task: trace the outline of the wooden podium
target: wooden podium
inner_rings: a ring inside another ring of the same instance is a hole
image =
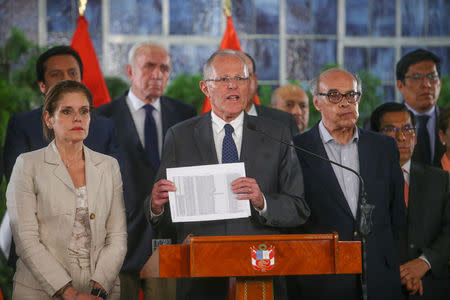
[[[337,232],[332,234],[298,235],[225,236],[200,237],[192,236],[188,237],[184,244],[174,245],[162,245],[154,252],[141,271],[141,278],[157,277],[162,278],[193,277],[230,277],[229,299],[273,299],[273,293],[272,276],[284,275],[331,274],[340,274],[361,273],[361,243],[356,241],[339,241]]]

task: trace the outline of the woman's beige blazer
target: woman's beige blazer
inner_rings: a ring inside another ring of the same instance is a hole
[[[45,148],[20,155],[16,161],[7,190],[7,207],[11,220],[11,225],[17,253],[19,257],[14,280],[32,288],[41,289],[51,295],[71,280],[68,270],[68,246],[74,223],[76,204],[76,196],[71,178],[57,151],[53,141]],[[91,237],[90,261],[93,280],[101,284],[107,291],[111,290],[120,270],[126,253],[127,237],[121,175],[117,161],[113,158],[93,151],[84,146],[86,181],[90,220]]]

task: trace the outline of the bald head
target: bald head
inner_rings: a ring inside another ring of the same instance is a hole
[[[129,52],[129,63],[127,66],[127,74],[132,84],[131,89],[134,94],[141,100],[147,103],[151,103],[153,102],[163,95],[166,86],[168,81],[171,69],[171,63],[169,53],[160,45],[148,43],[138,43],[131,48]]]
[[[353,74],[345,70],[339,69],[330,69],[319,75],[317,79],[313,80],[310,85],[311,91],[313,94],[313,103],[316,109],[321,113],[323,124],[333,137],[344,135],[344,137],[341,141],[337,140],[345,144],[352,136],[359,116],[358,107],[360,96],[361,85],[359,79]]]
[[[309,120],[309,101],[308,96],[299,86],[295,85],[286,85],[280,87],[276,89],[272,95],[271,102],[272,107],[285,111],[292,114],[295,119],[300,132],[302,132],[307,128]]]

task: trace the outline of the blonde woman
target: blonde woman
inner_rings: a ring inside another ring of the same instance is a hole
[[[75,81],[61,81],[53,86],[45,97],[43,112],[43,128],[46,138],[53,141],[45,148],[20,155],[15,164],[7,190],[7,206],[11,221],[12,230],[18,256],[17,269],[14,278],[13,299],[94,299],[119,299],[120,289],[118,276],[126,251],[126,224],[122,190],[122,182],[118,163],[114,158],[92,151],[82,144],[88,134],[92,96],[84,85]]]

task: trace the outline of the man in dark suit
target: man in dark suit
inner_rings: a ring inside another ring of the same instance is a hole
[[[361,96],[361,84],[356,76],[344,70],[338,69],[331,69],[324,72],[311,82],[310,87],[313,97],[313,104],[322,116],[322,120],[310,130],[294,138],[294,144],[322,156],[356,170],[363,178],[367,195],[367,203],[375,206],[372,215],[372,226],[370,235],[366,238],[367,244],[367,267],[368,299],[399,299],[401,284],[400,285],[399,262],[395,241],[405,222],[405,205],[403,201],[403,183],[401,170],[398,164],[398,151],[394,140],[385,136],[360,129],[356,125],[358,118],[358,107]],[[361,213],[360,208],[361,187],[357,177],[351,172],[302,152],[296,151],[304,172],[305,184],[305,198],[311,209],[311,217],[299,232],[308,234],[338,232],[340,240],[360,240],[359,226]],[[293,299],[361,299],[361,281],[358,275],[321,275],[297,277],[289,288],[297,291]]]
[[[23,153],[39,149],[47,146],[49,142],[44,137],[42,127],[42,106],[32,110],[14,115],[9,119],[6,133],[4,153],[4,172],[8,182],[17,157]],[[46,51],[39,56],[36,65],[36,73],[39,87],[44,96],[52,86],[58,82],[64,80],[73,80],[81,82],[83,74],[83,65],[79,54],[69,46],[56,46]],[[89,128],[89,134],[84,143],[88,148],[101,153],[111,155],[117,158],[118,145],[114,137],[114,127],[112,121],[97,115],[91,113],[91,120]],[[14,244],[12,244],[9,259],[9,265],[15,268],[15,263],[17,259],[14,249]]]
[[[405,202],[407,206],[407,228],[400,236],[400,256],[401,264],[400,269],[405,299],[450,299],[449,289],[450,281],[448,263],[450,259],[450,214],[449,173],[437,168],[412,162],[411,158],[417,141],[414,126],[414,114],[403,104],[391,102],[380,106],[371,114],[371,126],[372,130],[383,133],[392,137],[396,140],[400,153],[400,165],[403,171],[405,182]]]
[[[399,91],[403,96],[406,105],[415,115],[417,131],[417,145],[411,160],[421,163],[439,167],[442,156],[446,150],[439,138],[439,130],[438,126],[439,116],[439,108],[437,105],[441,87],[441,73],[440,58],[431,52],[423,49],[418,49],[407,54],[400,59],[396,66],[396,71],[397,87]]]
[[[292,227],[302,225],[310,214],[303,197],[303,182],[302,173],[294,152],[290,147],[272,141],[258,131],[262,131],[285,140],[290,140],[291,135],[287,128],[276,122],[266,119],[247,115],[244,111],[248,95],[247,91],[249,82],[247,67],[240,53],[232,50],[222,50],[214,53],[205,64],[203,71],[204,80],[200,82],[200,86],[205,95],[211,100],[212,111],[179,124],[167,131],[165,148],[157,178],[146,211],[153,226],[159,231],[174,232],[169,228],[174,228],[176,242],[181,243],[189,233],[202,236],[215,235],[240,235],[279,234],[282,227]],[[194,222],[172,223],[169,206],[168,191],[176,191],[173,181],[166,180],[166,168],[234,162],[245,162],[246,177],[238,178],[231,183],[231,188],[241,201],[249,201],[252,217],[239,219],[217,220],[205,222]],[[228,283],[225,279],[190,279],[177,281],[177,299],[226,299]],[[275,294],[282,298],[279,288],[280,281],[275,281]]]
[[[254,100],[256,96],[257,92],[258,84],[258,78],[256,72],[256,67],[255,62],[252,56],[247,53],[243,53],[243,57],[248,68],[249,76],[249,95],[245,110],[249,115],[254,116],[258,116],[279,122],[288,128],[293,136],[299,133],[299,130],[296,124],[296,121],[292,115],[288,113],[267,106],[259,105],[254,104]]]
[[[288,85],[281,86],[274,91],[271,98],[271,105],[272,107],[289,113],[293,115],[299,129],[300,133],[304,132],[307,128],[309,120],[309,99],[307,94],[297,85],[288,84]]]
[[[143,204],[146,196],[151,192],[156,172],[158,168],[165,134],[169,128],[179,122],[197,115],[194,108],[177,100],[162,96],[168,81],[171,69],[171,63],[169,53],[159,45],[144,43],[133,45],[129,53],[129,60],[126,70],[131,82],[131,88],[127,94],[97,109],[98,113],[112,119],[116,125],[120,149],[122,173],[124,188],[124,196],[127,218],[128,242],[128,251],[120,273],[121,287],[121,299],[137,299],[140,287],[143,288],[145,299],[166,299],[171,297],[170,291],[174,292],[174,288],[166,287],[167,281],[146,279],[141,281],[139,275],[142,268],[152,253],[152,239],[156,239],[144,216]]]

